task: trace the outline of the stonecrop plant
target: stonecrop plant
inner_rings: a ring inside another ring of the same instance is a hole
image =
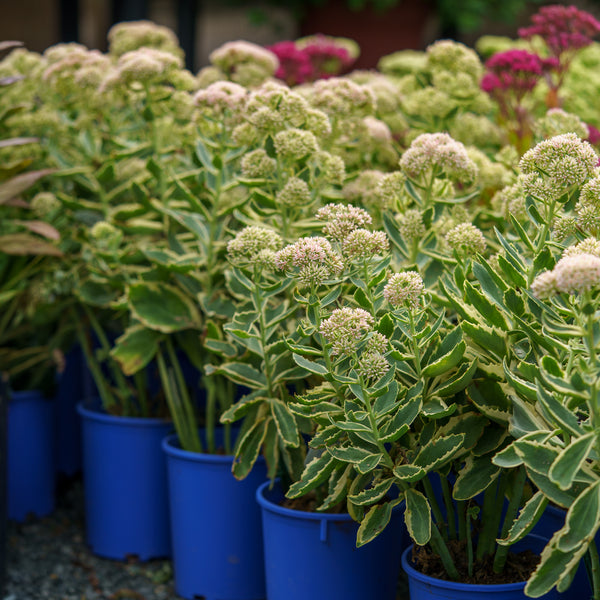
[[[76,336],[84,350],[103,408],[114,415],[170,416],[184,450],[231,454],[233,476],[244,479],[261,455],[291,501],[309,495],[317,511],[346,511],[359,523],[357,545],[369,544],[388,523],[392,510],[402,504],[416,566],[435,560],[447,578],[477,580],[480,570],[499,578],[510,564],[514,545],[534,527],[550,502],[565,510],[565,522],[548,543],[525,591],[532,596],[567,588],[581,559],[590,565],[595,600],[600,600],[599,566],[595,538],[600,525],[599,467],[598,306],[600,267],[600,172],[595,144],[600,46],[593,40],[599,28],[594,17],[574,7],[545,6],[517,41],[487,40],[487,61],[462,43],[440,39],[421,52],[405,51],[382,57],[378,70],[347,72],[358,49],[348,39],[311,37],[266,48],[244,41],[230,41],[211,53],[210,64],[195,74],[185,69],[178,40],[169,29],[147,22],[120,23],[111,29],[106,54],[77,44],[58,44],[39,54],[15,47],[0,63],[0,216],[0,366],[15,375],[40,360],[57,362]],[[47,344],[17,347],[32,330],[57,333]],[[223,447],[217,445],[216,427],[225,428]]]

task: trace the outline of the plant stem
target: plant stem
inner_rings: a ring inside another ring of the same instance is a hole
[[[423,487],[431,508],[434,518],[435,522],[441,524],[445,522],[443,514],[440,508],[438,503],[430,480],[428,475],[421,480]]]
[[[457,539],[457,529],[455,516],[454,503],[451,496],[449,484],[447,478],[443,477],[440,477],[440,481],[442,490],[443,498],[446,508],[447,519],[448,535],[448,539]]]
[[[432,525],[432,534],[430,540],[430,544],[434,552],[438,554],[449,577],[454,580],[459,580],[460,576],[444,540],[440,532],[435,524]]]
[[[590,542],[587,550],[589,559],[591,584],[593,595],[593,600],[600,600],[600,559],[595,539],[593,537]]]

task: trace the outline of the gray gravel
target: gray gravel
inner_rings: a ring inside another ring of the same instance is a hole
[[[100,558],[91,553],[85,542],[83,507],[83,492],[81,479],[74,479],[64,484],[58,495],[57,507],[53,514],[41,519],[32,519],[22,525],[10,521],[8,529],[8,549],[7,582],[4,600],[177,600],[181,598],[174,593],[171,563],[167,560],[155,560],[142,563],[135,561],[123,562]]]

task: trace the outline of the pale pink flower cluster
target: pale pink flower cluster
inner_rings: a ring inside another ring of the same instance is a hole
[[[173,31],[168,27],[159,25],[150,21],[142,20],[138,21],[127,21],[118,23],[112,26],[107,35],[109,46],[109,53],[115,56],[120,56],[130,51],[143,47],[153,48],[173,54],[179,57],[183,57],[183,52],[179,45],[179,40]]]
[[[372,218],[366,210],[355,206],[339,203],[341,204],[329,204],[319,209],[316,214],[316,218],[326,222],[323,227],[323,233],[333,239],[340,242],[356,229],[363,228],[372,223]]]
[[[553,269],[542,273],[535,278],[531,286],[532,293],[539,298],[547,298],[557,293],[578,294],[600,287],[600,257],[594,254],[582,253],[575,253],[563,257],[557,263]]]
[[[546,179],[558,198],[571,187],[583,185],[589,177],[591,177],[598,162],[598,157],[592,146],[586,141],[581,140],[575,133],[565,133],[541,142],[524,154],[520,162],[520,168],[524,174],[537,174]]]
[[[207,88],[197,91],[193,98],[195,104],[200,108],[209,109],[217,114],[221,114],[226,111],[238,111],[243,109],[248,95],[247,89],[238,84],[227,81],[221,81],[210,84]]]
[[[383,194],[379,186],[385,176],[384,172],[376,169],[365,169],[360,171],[357,177],[347,182],[341,190],[346,201],[363,205],[369,208],[381,209],[387,207],[391,198]]]
[[[374,93],[368,86],[358,84],[346,78],[333,78],[315,82],[311,90],[311,100],[312,104],[334,118],[364,117],[374,114],[376,102]]]
[[[404,308],[417,309],[425,290],[423,279],[416,271],[406,271],[393,274],[384,288],[383,294],[385,298],[390,304],[396,308]]]
[[[178,57],[170,53],[153,48],[141,47],[141,48],[127,52],[119,57],[117,64],[118,73],[121,80],[127,83],[133,83],[137,82],[144,83],[164,79],[172,70],[179,69],[182,65],[182,60]]]
[[[245,41],[239,40],[225,43],[210,54],[209,59],[211,63],[222,71],[229,77],[234,79],[237,74],[249,67],[256,70],[256,74],[262,74],[263,80],[274,75],[279,65],[279,62],[276,55],[272,52],[259,45]]]
[[[562,258],[573,256],[580,254],[590,254],[600,258],[600,241],[594,237],[590,237],[567,248],[563,251]]]
[[[541,137],[548,138],[567,133],[575,133],[579,138],[586,139],[589,135],[589,127],[577,115],[567,112],[560,108],[550,108],[545,115],[537,120],[534,127],[536,133]]]
[[[82,88],[98,88],[104,78],[111,68],[111,62],[109,58],[96,50],[89,51],[83,46],[76,44],[64,44],[57,47],[53,47],[47,51],[49,55],[48,65],[42,74],[42,80],[51,86],[55,91],[66,94],[78,86]]]
[[[475,180],[478,172],[475,164],[469,157],[463,144],[455,140],[445,133],[427,133],[418,136],[404,153],[400,161],[400,166],[407,175],[414,179],[422,178],[432,172],[441,172],[451,179],[468,184]]]
[[[389,251],[389,241],[384,231],[377,231],[373,232],[366,229],[355,229],[344,238],[342,245],[343,255],[352,260],[359,259],[366,259],[385,254]]]
[[[354,353],[365,335],[372,330],[374,322],[373,316],[363,309],[345,307],[333,311],[330,317],[322,322],[320,328],[320,332],[331,345],[331,355],[350,355]]]
[[[392,134],[390,129],[386,123],[381,120],[371,116],[368,116],[363,119],[363,123],[366,129],[368,137],[378,141],[388,142],[392,140]]]
[[[279,251],[276,256],[275,263],[278,268],[295,276],[303,283],[309,285],[317,285],[330,278],[338,275],[343,269],[343,262],[341,256],[334,251],[329,241],[322,236],[302,238]]]

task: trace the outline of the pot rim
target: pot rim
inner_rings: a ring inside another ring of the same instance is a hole
[[[83,400],[77,404],[76,408],[79,415],[93,421],[116,425],[143,427],[173,426],[172,420],[154,417],[137,417],[112,415],[105,412],[97,400]]]
[[[402,568],[408,576],[420,582],[430,586],[441,587],[446,589],[487,593],[494,591],[502,592],[523,590],[528,581],[498,584],[474,584],[447,580],[434,577],[422,573],[412,566],[409,556],[414,546],[413,542],[402,552],[401,559]],[[541,536],[534,534],[529,534],[523,539],[532,538],[542,541],[544,546],[548,540]]]
[[[181,460],[198,463],[227,464],[231,465],[234,459],[233,455],[225,454],[227,455],[194,452],[185,450],[175,445],[178,440],[177,433],[172,433],[163,438],[161,445],[164,451],[169,456]],[[259,460],[263,457],[259,456]]]

